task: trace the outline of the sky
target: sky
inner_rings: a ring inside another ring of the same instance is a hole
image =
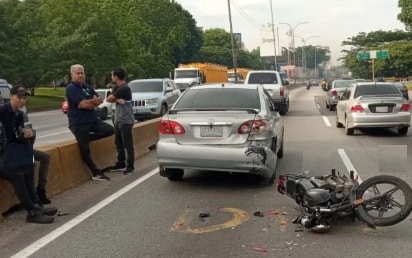
[[[291,37],[286,34],[290,27],[295,28],[294,35],[307,39],[306,44],[316,46],[329,46],[331,53],[331,65],[340,65],[338,59],[343,55],[341,51],[345,48],[341,46],[341,42],[362,32],[369,32],[381,30],[385,31],[404,30],[405,26],[396,18],[400,11],[397,0],[290,0],[284,1],[272,0],[273,22],[278,28],[279,42],[281,47],[286,47],[291,44]],[[259,47],[261,40],[260,29],[272,23],[271,8],[271,0],[230,0],[233,33],[242,33],[242,40],[246,49],[251,50]],[[175,0],[185,9],[192,14],[198,25],[204,29],[221,28],[230,32],[228,0]],[[301,38],[295,37],[295,47],[304,46]]]

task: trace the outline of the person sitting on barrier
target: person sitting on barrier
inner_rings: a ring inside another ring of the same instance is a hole
[[[23,111],[18,110],[25,106],[28,94],[24,86],[13,86],[10,91],[10,100],[0,107],[0,164],[0,177],[10,182],[13,186],[17,196],[27,211],[26,222],[31,223],[47,224],[54,222],[54,217],[48,217],[57,214],[57,209],[53,207],[45,208],[40,205],[38,197],[34,188],[34,166],[33,141],[34,133],[32,129],[28,127],[24,127]]]
[[[50,204],[51,202],[49,198],[47,196],[46,188],[49,169],[50,161],[50,155],[46,152],[36,149],[33,150],[34,154],[34,159],[39,162],[39,168],[38,183],[36,189],[39,199],[42,204]]]
[[[99,169],[97,167],[91,157],[90,150],[90,141],[99,139],[110,136],[114,134],[114,130],[113,126],[106,123],[99,119],[95,109],[99,105],[104,101],[102,99],[91,86],[85,83],[85,78],[84,67],[79,64],[71,65],[71,81],[66,88],[66,96],[68,103],[68,114],[69,128],[75,137],[78,143],[82,160],[86,163],[92,174],[92,180],[109,181],[110,179]]]

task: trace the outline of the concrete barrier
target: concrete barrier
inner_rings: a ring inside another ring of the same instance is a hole
[[[49,198],[68,190],[83,182],[90,180],[91,174],[86,165],[82,162],[77,142],[74,140],[70,140],[37,148],[48,153],[51,155],[47,189]],[[142,122],[134,125],[133,131],[135,154],[135,160],[150,152],[149,148],[157,143],[158,139],[158,129],[161,118],[158,118]],[[114,136],[106,138],[91,142],[91,149],[92,157],[98,167],[103,168],[116,163],[117,152],[114,143]],[[20,203],[15,194],[12,185],[6,180],[0,179],[0,213],[2,214],[7,211],[12,207]],[[35,176],[35,183],[37,186],[37,170]],[[3,221],[3,216],[0,216],[0,221]]]

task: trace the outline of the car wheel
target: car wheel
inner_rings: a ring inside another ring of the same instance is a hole
[[[169,176],[167,178],[171,181],[181,181],[183,180],[184,170],[182,169],[166,169],[165,173],[169,173]]]
[[[334,105],[330,104],[329,105],[329,109],[330,111],[334,111],[335,107]]]
[[[260,178],[260,184],[263,185],[269,185],[267,186],[273,185],[274,182],[276,177],[276,171],[275,170],[271,172],[273,173],[268,177],[262,176]]]
[[[342,128],[343,126],[343,124],[338,121],[338,117],[336,115],[336,127],[338,128]]]
[[[284,154],[284,147],[283,149],[284,144],[282,140],[281,145],[278,152],[277,151],[277,156],[278,158],[282,158]]]
[[[108,117],[108,112],[107,108],[103,108],[101,112],[101,118],[102,120],[106,120]]]
[[[345,120],[345,131],[346,135],[353,135],[354,133],[354,128],[348,128],[348,122],[346,117]]]
[[[402,128],[398,128],[398,134],[404,136],[402,135],[406,135],[408,131],[408,127],[400,127]]]
[[[160,111],[160,116],[163,116],[167,111],[167,106],[164,104],[163,103]]]

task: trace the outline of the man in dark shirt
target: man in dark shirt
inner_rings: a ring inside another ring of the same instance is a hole
[[[102,99],[91,86],[85,83],[84,66],[77,64],[71,66],[71,81],[66,88],[66,96],[68,103],[68,112],[69,128],[74,135],[78,143],[82,160],[86,163],[92,174],[92,180],[108,181],[111,180],[100,171],[92,159],[90,153],[90,141],[99,139],[110,136],[114,134],[114,127],[100,120],[95,110],[95,108],[103,102]]]
[[[125,80],[126,74],[123,68],[114,68],[111,74],[113,84],[114,82],[119,89],[113,90],[113,94],[108,97],[107,101],[116,104],[114,123],[115,133],[115,145],[116,145],[118,154],[117,159],[117,163],[113,166],[109,167],[109,170],[113,171],[120,170],[124,170],[124,176],[133,173],[134,169],[134,149],[133,134],[134,116],[132,106],[132,95],[131,90]],[[127,154],[127,161],[126,158],[126,152]]]
[[[9,169],[5,164],[6,158],[2,156],[6,155],[6,146],[8,149],[12,145],[26,145],[33,144],[29,142],[34,136],[34,132],[28,127],[24,127],[24,123],[23,112],[18,109],[25,107],[28,94],[24,86],[13,86],[10,91],[10,101],[0,106],[0,122],[2,141],[0,148],[0,177],[12,183],[16,194],[28,213],[26,219],[27,222],[44,224],[53,223],[54,217],[48,217],[57,213],[57,209],[53,207],[48,208],[44,208],[39,204],[39,200],[34,187],[34,164],[30,162],[33,158],[33,153],[25,154],[30,156],[22,156],[18,162],[24,163],[23,160],[29,160],[30,165]],[[19,155],[23,155],[23,153],[13,153]],[[20,142],[24,139],[24,143]],[[17,163],[12,165],[17,165]]]

